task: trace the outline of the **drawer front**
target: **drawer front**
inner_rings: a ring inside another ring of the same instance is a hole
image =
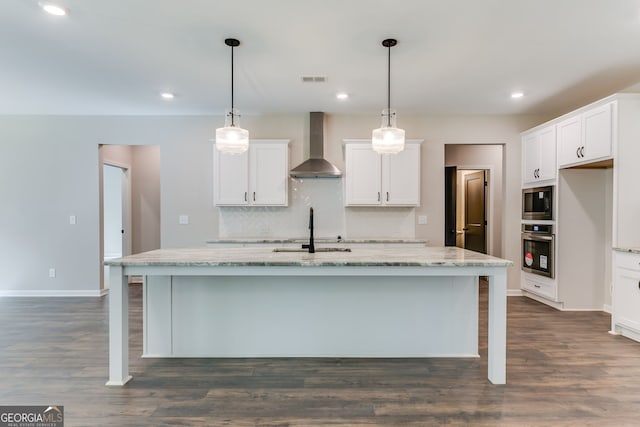
[[[554,282],[547,282],[539,280],[534,280],[523,272],[524,277],[522,283],[522,289],[535,294],[552,300],[557,302],[557,284]]]
[[[640,254],[631,253],[627,252],[615,252],[616,267],[638,271],[640,271]]]

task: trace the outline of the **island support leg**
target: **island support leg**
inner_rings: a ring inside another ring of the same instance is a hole
[[[123,275],[123,270],[121,266],[110,266],[109,312],[109,380],[105,385],[112,386],[121,386],[128,382],[131,378],[128,371],[128,282],[127,277]]]
[[[496,384],[506,384],[506,272],[499,272],[489,277],[488,312],[488,378],[491,383]]]

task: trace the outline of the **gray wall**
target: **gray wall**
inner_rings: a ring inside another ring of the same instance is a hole
[[[98,295],[100,291],[101,252],[100,231],[100,144],[121,145],[154,145],[159,147],[160,167],[160,222],[162,247],[201,246],[205,241],[218,236],[218,210],[212,206],[212,137],[216,128],[223,122],[222,117],[0,116],[0,191],[5,209],[0,210],[0,266],[3,272],[0,294]],[[503,256],[517,262],[519,258],[520,190],[520,132],[543,122],[549,117],[519,116],[416,116],[400,116],[398,124],[406,130],[408,139],[425,139],[422,149],[422,204],[414,213],[428,216],[428,225],[416,225],[415,237],[429,240],[431,245],[443,245],[444,201],[444,144],[485,143],[505,145],[503,247]],[[290,162],[293,166],[305,159],[304,142],[308,136],[308,114],[244,117],[243,124],[255,139],[291,139]],[[326,156],[343,169],[342,139],[354,138],[367,139],[379,124],[377,115],[328,115],[326,122]],[[519,268],[509,270],[509,289],[519,289]],[[181,213],[190,215],[190,225],[178,225],[178,217]],[[48,279],[49,267],[56,267],[58,274],[55,279]],[[69,226],[69,215],[77,215],[78,224]]]

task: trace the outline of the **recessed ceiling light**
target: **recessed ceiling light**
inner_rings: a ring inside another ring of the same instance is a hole
[[[349,98],[349,94],[344,92],[341,92],[336,94],[336,98],[340,100],[344,100]]]
[[[511,93],[511,98],[514,99],[522,98],[524,95],[524,93],[522,92],[515,92]]]
[[[67,10],[61,6],[57,5],[53,3],[45,2],[40,2],[39,4],[42,9],[48,13],[57,16],[63,16],[67,15]]]
[[[168,92],[164,92],[163,94],[162,92],[160,96],[165,99],[170,100],[175,98],[175,94]]]

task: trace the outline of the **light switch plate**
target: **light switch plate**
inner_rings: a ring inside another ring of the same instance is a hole
[[[187,215],[180,215],[179,218],[179,224],[184,225],[188,225],[189,223],[189,216]]]
[[[56,269],[54,268],[50,268],[49,271],[49,277],[51,278],[55,278],[56,276]]]
[[[76,225],[77,221],[76,215],[70,215],[69,218],[69,224],[72,225]]]
[[[418,218],[418,224],[421,225],[426,225],[428,223],[427,219],[427,215],[419,215]]]

